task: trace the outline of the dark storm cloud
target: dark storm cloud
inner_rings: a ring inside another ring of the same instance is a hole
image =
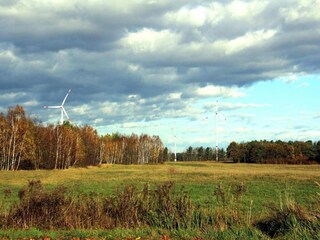
[[[1,25],[2,29],[6,34],[0,36],[0,41],[10,42],[24,51],[57,51],[62,49],[77,48],[93,51],[95,50],[100,51],[105,49],[114,47],[113,43],[118,40],[126,29],[136,29],[144,27],[156,28],[161,26],[161,19],[159,19],[164,12],[177,7],[181,1],[168,5],[166,4],[152,4],[139,3],[135,4],[122,2],[123,7],[116,3],[112,4],[101,1],[94,1],[90,3],[81,1],[70,1],[70,3],[62,4],[59,0],[56,5],[53,0],[46,3],[39,1],[17,1],[16,4],[11,3],[8,9],[4,8],[9,4],[3,4],[4,10],[2,14],[3,20]]]
[[[147,115],[146,119],[156,119],[162,116],[187,116],[192,110],[188,109],[188,103],[202,96],[196,91],[209,85],[232,86],[246,86],[262,80],[270,80],[290,74],[307,73],[318,73],[320,58],[318,51],[320,44],[320,17],[316,9],[320,4],[316,2],[316,6],[298,0],[288,1],[191,1],[127,1],[36,1],[10,1],[0,0],[0,52],[0,91],[2,95],[20,92],[24,96],[12,95],[0,103],[2,110],[9,105],[24,104],[35,113],[42,105],[58,104],[63,98],[68,89],[73,88],[68,100],[69,107],[78,109],[72,113],[89,121],[100,118],[96,112],[103,111],[112,119],[127,120],[141,119]],[[127,96],[137,96],[133,106],[129,104],[132,100]],[[221,94],[228,94],[225,89]],[[107,119],[103,123],[112,121]]]

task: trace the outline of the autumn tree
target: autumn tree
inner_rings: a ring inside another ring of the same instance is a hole
[[[0,148],[1,160],[1,169],[6,170],[16,170],[20,168],[21,161],[27,160],[32,161],[34,158],[34,146],[33,123],[31,119],[27,117],[24,110],[21,106],[17,105],[16,107],[11,107],[9,108],[6,116],[2,114],[0,116],[0,126],[1,124],[0,136],[1,150]]]
[[[279,140],[275,142],[273,141],[267,141],[253,141],[239,144],[235,142],[230,143],[227,149],[227,153],[230,158],[235,162],[267,163],[288,164],[300,164],[311,163],[315,162],[318,156],[317,145],[309,141],[304,142],[302,141],[288,142],[284,142]]]
[[[100,140],[96,130],[90,126],[87,125],[79,129],[79,135],[82,141],[83,141],[84,151],[84,156],[85,154],[83,165],[87,166],[88,165],[96,165],[100,163],[100,159],[99,155],[100,151]]]

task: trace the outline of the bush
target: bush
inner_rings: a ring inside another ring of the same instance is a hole
[[[14,204],[11,209],[8,216],[7,222],[8,226],[19,228],[31,228],[33,227],[50,228],[54,225],[56,228],[65,227],[64,222],[63,215],[64,207],[70,204],[71,199],[65,196],[66,188],[62,187],[58,187],[51,191],[44,191],[41,182],[31,180],[27,187],[20,190],[18,194],[20,200],[18,204]]]
[[[308,210],[300,205],[291,200],[287,199],[286,205],[283,208],[282,206],[278,207],[274,205],[270,207],[272,213],[267,217],[259,221],[255,224],[257,228],[268,235],[272,238],[282,236],[289,234],[297,236],[300,232],[316,233],[320,228],[320,216],[317,212]]]
[[[44,190],[41,182],[32,180],[23,188],[18,192],[19,201],[11,206],[9,213],[0,217],[0,223],[2,228],[8,228],[29,229],[33,228],[44,229],[111,229],[120,227],[129,228],[133,228],[143,226],[151,226],[169,229],[185,228],[191,225],[193,209],[188,192],[182,192],[175,193],[174,183],[170,182],[157,185],[156,190],[151,190],[147,183],[140,192],[133,186],[126,186],[122,191],[118,190],[114,195],[104,198],[94,193],[88,194],[79,194],[73,197],[67,194],[69,190],[62,186],[49,190]]]

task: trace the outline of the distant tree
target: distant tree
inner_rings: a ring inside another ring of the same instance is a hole
[[[314,161],[316,160],[317,154],[317,150],[315,146],[311,140],[309,140],[305,142],[305,145],[302,151],[302,152],[309,160]]]
[[[205,150],[205,160],[213,160],[213,149],[209,147],[208,146]]]
[[[163,158],[164,162],[172,161],[171,160],[171,154],[166,146],[163,151]]]
[[[197,150],[197,155],[196,159],[200,161],[206,160],[205,159],[205,151],[203,147],[201,147],[203,146],[199,147],[195,150]]]
[[[233,141],[234,142],[231,142],[227,148],[227,154],[228,158],[229,158],[234,162],[239,162],[241,161],[240,150],[239,144]]]
[[[185,156],[185,161],[189,161],[193,160],[193,149],[190,145],[187,149]]]
[[[320,142],[319,140],[316,144],[315,142],[315,146],[317,154],[317,155],[316,159],[319,164],[320,162]]]
[[[185,161],[184,157],[184,153],[177,153],[177,161]],[[174,160],[174,154],[173,152],[172,157]]]
[[[220,148],[218,151],[219,161],[226,161],[227,157],[226,150],[225,152],[224,148]]]

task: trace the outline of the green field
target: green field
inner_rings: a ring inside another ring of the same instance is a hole
[[[251,214],[250,223],[244,222],[241,226],[227,228],[223,231],[215,229],[210,230],[190,229],[171,230],[148,227],[144,227],[137,229],[118,229],[106,230],[102,229],[74,230],[63,229],[59,230],[46,230],[32,229],[16,231],[12,230],[0,230],[0,237],[22,238],[34,236],[39,237],[48,236],[52,238],[73,237],[89,237],[113,239],[113,238],[140,237],[144,239],[153,238],[157,239],[164,235],[174,239],[193,237],[228,239],[236,238],[245,239],[249,237],[255,239],[268,238],[253,227],[254,223],[267,217],[270,213],[270,206],[280,207],[288,202],[295,202],[307,209],[315,209],[319,207],[318,195],[320,178],[320,165],[267,165],[200,162],[189,162],[168,163],[161,165],[105,165],[98,167],[62,170],[47,170],[4,172],[0,172],[0,196],[1,212],[8,211],[10,206],[19,200],[18,195],[18,190],[27,185],[29,180],[40,180],[46,189],[52,189],[57,186],[63,185],[70,189],[70,194],[76,195],[80,193],[85,194],[96,193],[101,197],[106,197],[129,185],[134,185],[141,190],[144,184],[149,183],[151,187],[171,181],[175,183],[175,188],[178,192],[182,189],[190,194],[191,201],[194,206],[198,206],[204,209],[213,209],[221,205],[214,193],[218,185],[222,186],[227,195],[235,185],[242,184],[246,189],[237,206],[244,215]],[[11,194],[5,194],[7,189],[11,189]],[[306,239],[312,239],[311,235]]]

